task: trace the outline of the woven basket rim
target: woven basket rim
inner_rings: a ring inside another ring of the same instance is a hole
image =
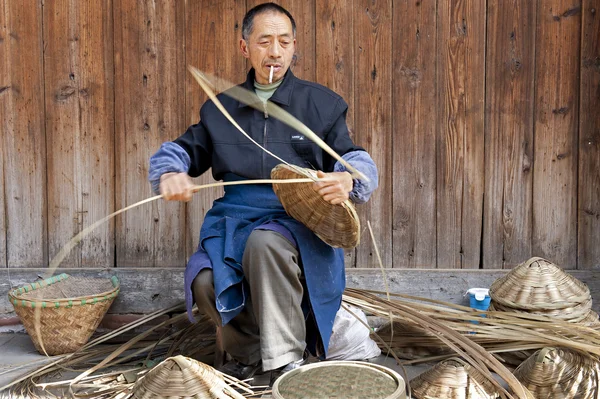
[[[8,295],[11,303],[15,305],[14,300],[24,306],[24,303],[33,304],[44,304],[48,302],[61,304],[66,303],[69,305],[83,305],[101,302],[93,299],[108,299],[116,297],[120,290],[120,281],[116,275],[109,278],[113,286],[111,290],[96,294],[65,298],[35,298],[33,299],[21,296],[22,294],[37,290],[66,280],[71,277],[69,274],[63,273],[57,276],[53,276],[43,280],[25,285],[9,291]],[[107,278],[93,278],[93,279],[104,280]],[[89,297],[90,301],[86,301]]]
[[[406,387],[407,383],[402,376],[390,368],[374,363],[359,361],[335,361],[323,361],[302,366],[286,373],[280,376],[273,385],[272,390],[273,398],[281,398],[283,397],[279,391],[279,386],[282,381],[295,375],[314,368],[323,368],[325,373],[327,367],[338,366],[359,367],[375,369],[390,376],[398,385],[397,389],[385,399],[406,398]]]

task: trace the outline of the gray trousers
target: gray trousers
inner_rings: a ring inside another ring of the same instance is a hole
[[[266,230],[254,230],[248,239],[242,262],[244,274],[250,288],[250,295],[242,312],[222,328],[222,342],[225,351],[236,360],[245,364],[254,364],[261,360],[265,371],[275,369],[302,358],[306,345],[306,325],[301,306],[303,295],[303,287],[300,279],[301,273],[297,249],[279,233]],[[216,308],[213,275],[212,269],[203,269],[193,281],[192,290],[194,298],[200,312],[209,316],[219,327],[223,324]]]

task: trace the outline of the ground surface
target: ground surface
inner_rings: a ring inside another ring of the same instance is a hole
[[[28,335],[21,333],[2,333],[0,336],[0,387],[9,383],[48,362],[49,360],[44,356],[39,354],[34,347]],[[376,363],[381,364],[395,370],[402,375],[401,369],[392,358],[387,358],[383,355],[373,361]],[[409,380],[431,366],[423,365],[406,367]],[[264,385],[269,383],[270,375],[267,373],[256,377],[253,384],[258,385]],[[5,399],[9,398],[8,394],[0,392],[0,399]],[[63,375],[62,380],[67,379]],[[270,398],[267,394],[264,398]]]

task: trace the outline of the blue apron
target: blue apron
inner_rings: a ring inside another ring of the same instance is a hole
[[[326,354],[334,320],[341,303],[341,299],[345,286],[344,252],[325,243],[303,224],[288,216],[273,190],[271,185],[265,184],[226,186],[224,196],[214,202],[213,206],[206,214],[200,234],[200,248],[207,252],[212,264],[217,308],[221,316],[224,325],[234,318],[244,307],[249,293],[249,289],[245,280],[241,263],[247,239],[255,228],[269,221],[275,221],[289,230],[298,244],[302,269],[306,283],[310,308]],[[243,180],[234,175],[226,175],[226,181]],[[307,342],[314,342],[315,337],[307,337]],[[199,270],[194,272],[194,276],[188,280],[188,285]]]

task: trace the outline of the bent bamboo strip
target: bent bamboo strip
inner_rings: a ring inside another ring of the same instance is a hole
[[[223,79],[219,79],[190,65],[188,69],[192,74],[196,80],[224,114],[234,125],[240,129],[237,125],[224,109],[218,101],[212,90],[208,89],[207,84],[215,87],[224,94],[258,110],[265,112],[289,126],[295,129],[310,139],[335,159],[347,168],[355,178],[368,182],[370,181],[366,176],[351,165],[338,154],[317,135],[304,124],[292,115],[272,102],[268,101],[263,105],[262,101],[252,92],[242,87],[229,82]],[[267,151],[271,155],[280,160],[280,158]]]

